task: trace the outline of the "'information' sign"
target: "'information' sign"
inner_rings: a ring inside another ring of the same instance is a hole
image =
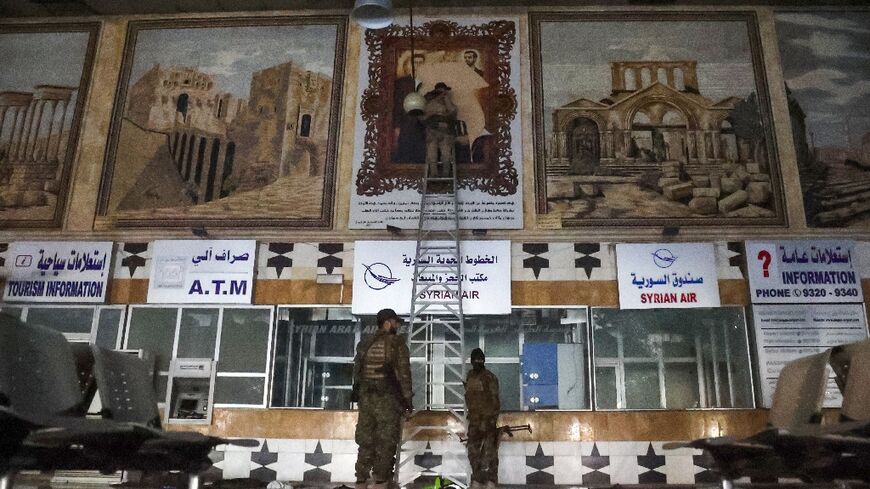
[[[105,303],[107,283],[111,259],[113,242],[12,242],[8,255],[11,262],[9,266],[10,273],[5,286],[3,300],[7,302],[95,303]]]

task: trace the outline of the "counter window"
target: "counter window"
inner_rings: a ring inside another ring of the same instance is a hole
[[[595,308],[592,312],[596,408],[603,409],[752,408],[754,404],[744,310],[734,306],[712,309],[626,310]]]
[[[78,306],[56,305],[13,305],[5,304],[0,307],[0,311],[18,318],[28,324],[41,326],[61,332],[70,342],[88,343],[111,349],[116,349],[120,346],[121,332],[124,316],[125,306]]]
[[[465,347],[467,356],[474,347],[482,348],[487,356],[487,367],[499,376],[502,410],[539,409],[589,409],[589,396],[587,308],[519,308],[505,316],[465,316]],[[356,344],[376,329],[374,317],[354,317],[348,308],[327,308],[279,307],[276,325],[271,407],[305,407],[331,409],[350,409],[353,365]],[[444,367],[445,348],[416,348],[412,348],[411,367],[415,394],[414,405],[419,408],[434,404],[463,402],[440,383],[429,379],[459,380],[448,378],[449,370]],[[434,327],[420,336],[436,340],[444,332]],[[534,376],[524,370],[525,365],[549,372],[549,376]],[[407,324],[400,333],[407,334]]]
[[[266,403],[267,372],[273,307],[199,306],[167,307],[159,306],[131,306],[129,316],[125,348],[147,350],[154,356],[157,370],[156,386],[158,397],[162,402],[165,398],[171,358],[208,358],[216,360],[216,374],[214,396],[216,407],[249,406],[265,407]]]

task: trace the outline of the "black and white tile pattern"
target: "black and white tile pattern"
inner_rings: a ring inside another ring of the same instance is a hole
[[[147,279],[150,275],[151,257],[150,252],[151,248],[151,244],[147,242],[122,242],[117,244],[113,278],[118,279]]]
[[[718,481],[710,460],[701,451],[690,448],[663,450],[663,442],[614,441],[592,442],[506,442],[499,444],[499,480],[501,484],[581,485],[585,487],[599,487],[617,484],[679,484],[714,483]],[[266,482],[274,480],[337,484],[353,482],[357,448],[353,440],[266,439],[256,448],[224,446],[212,456],[215,463],[208,477],[239,478],[252,478]],[[414,471],[418,482],[432,480],[433,475],[467,471],[467,460],[463,445],[453,441],[418,441],[414,447],[417,453],[405,470]]]

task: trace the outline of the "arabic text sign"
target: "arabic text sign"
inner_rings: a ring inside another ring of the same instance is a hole
[[[747,263],[751,289],[751,299],[753,303],[862,303],[863,299],[857,255],[852,241],[778,241],[764,242],[746,241]]]
[[[715,262],[714,247],[709,243],[670,243],[666,244],[616,244],[618,286],[621,309],[675,308],[718,307],[720,303],[718,284]]]
[[[10,302],[22,301],[27,302],[87,302],[100,303],[105,302],[107,280],[109,272],[113,242],[13,242],[10,247],[8,255],[10,273],[5,287],[3,300]]]
[[[154,241],[151,275],[149,282],[148,303],[251,303],[256,242],[252,240],[183,240],[179,241]]]
[[[409,314],[415,261],[416,241],[356,241],[354,252],[354,272],[352,313],[357,314],[376,314],[381,308],[392,308],[399,314]],[[420,282],[453,284],[461,281],[464,315],[494,314],[509,314],[511,305],[510,256],[510,241],[465,241],[460,244],[461,257],[460,276],[444,272],[425,272],[419,278]],[[439,287],[433,287],[424,298],[428,301],[449,300],[448,292]],[[451,265],[455,257],[435,254],[429,258],[437,264]],[[452,244],[444,241],[442,245]]]
[[[865,339],[867,335],[865,312],[861,304],[786,304],[784,305],[758,305],[753,308],[753,318],[755,326],[757,350],[764,407],[770,407],[773,393],[781,370],[786,363],[797,358],[821,352],[828,348]],[[825,396],[825,407],[839,407],[842,400],[831,371],[830,371]]]

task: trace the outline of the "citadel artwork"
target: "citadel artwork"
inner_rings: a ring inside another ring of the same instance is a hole
[[[655,225],[667,219],[684,224],[706,224],[736,220],[769,224],[782,219],[776,162],[771,159],[770,140],[762,116],[765,106],[759,103],[758,87],[764,85],[755,79],[751,22],[728,19],[691,23],[675,15],[655,24],[639,19],[617,26],[605,16],[573,22],[554,22],[542,14],[532,21],[541,51],[535,74],[538,97],[535,116],[546,131],[537,145],[538,212],[561,215],[563,225],[592,225],[615,219],[625,224]],[[556,50],[557,45],[572,39],[586,43],[584,50]]]
[[[5,61],[0,75],[0,227],[50,227],[59,225],[68,191],[68,180],[81,114],[80,102],[86,89],[97,28],[96,24],[57,25],[54,32],[40,32],[33,28],[16,32],[9,26],[0,30],[0,58]],[[19,55],[26,52],[44,62],[33,65],[30,57]]]
[[[118,223],[134,226],[154,224],[153,219],[160,218],[160,225],[188,225],[194,222],[243,226],[274,223],[295,226],[326,226],[331,218],[334,165],[336,85],[333,78],[340,29],[334,24],[318,25],[145,30],[143,25],[137,50],[122,112],[116,119],[113,165],[109,187],[105,181],[102,213]],[[197,47],[195,53],[185,49],[157,51],[155,38],[168,41],[178,37]],[[336,43],[303,49],[303,39],[331,39]]]

